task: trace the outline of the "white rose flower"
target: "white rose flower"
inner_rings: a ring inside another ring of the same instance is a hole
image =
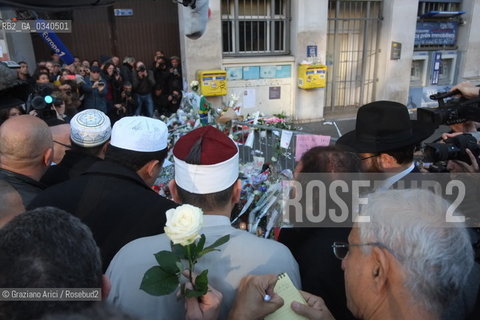
[[[203,224],[203,213],[200,208],[186,204],[180,206],[175,209],[171,209],[166,212],[167,221],[164,230],[166,234],[174,244],[179,244],[183,246],[186,246],[192,243],[201,236],[199,234]]]

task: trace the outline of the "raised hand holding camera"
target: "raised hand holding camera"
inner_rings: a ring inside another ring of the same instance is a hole
[[[479,96],[480,92],[480,88],[476,86],[470,82],[466,81],[465,81],[458,84],[451,89],[450,92],[458,92],[455,94],[461,94],[464,98],[469,99],[475,98]]]
[[[137,69],[137,73],[139,78],[143,78],[147,77],[148,74],[147,73],[146,67],[143,65],[139,65]]]

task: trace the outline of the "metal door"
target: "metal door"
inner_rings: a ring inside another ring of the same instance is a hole
[[[353,111],[362,105],[372,101],[375,93],[376,78],[376,62],[378,50],[378,39],[382,9],[382,0],[330,0],[329,4],[327,56],[327,63],[328,69],[325,113],[339,113]]]

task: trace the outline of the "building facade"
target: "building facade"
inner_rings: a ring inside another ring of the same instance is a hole
[[[197,78],[198,70],[226,70],[228,93],[239,95],[243,114],[259,111],[267,114],[286,113],[298,121],[318,120],[330,115],[350,113],[363,104],[376,100],[393,100],[415,107],[425,106],[425,101],[420,101],[430,92],[444,90],[455,83],[465,80],[480,81],[480,68],[476,57],[480,46],[480,21],[478,13],[480,9],[480,0],[457,0],[428,2],[421,0],[219,0],[210,0],[209,4],[211,12],[206,32],[200,39],[192,40],[182,36],[181,24],[184,19],[183,12],[179,10],[181,56],[184,67],[184,77],[189,82]],[[303,89],[298,86],[306,78],[299,66],[303,63],[326,65],[326,87]],[[227,100],[228,96],[208,97],[214,105],[219,106]],[[441,12],[439,16],[426,16],[437,11]]]
[[[359,106],[375,100],[395,100],[413,108],[436,105],[427,98],[431,93],[447,90],[451,85],[464,80],[480,81],[480,68],[477,57],[480,47],[480,0],[209,0],[209,17],[205,34],[195,41],[185,36],[184,27],[190,18],[183,7],[169,1],[133,0],[118,0],[114,6],[74,10],[66,15],[72,18],[73,33],[58,35],[74,55],[89,59],[115,55],[133,55],[149,64],[155,50],[165,50],[168,56],[181,54],[185,84],[197,79],[199,71],[224,70],[227,75],[227,95],[207,97],[218,108],[227,101],[230,94],[237,95],[244,114],[260,111],[266,114],[284,113],[299,121],[319,120],[328,116],[353,115]],[[35,35],[20,33],[6,33],[0,30],[0,60],[24,60],[33,65],[37,60],[49,58],[49,48]],[[0,8],[1,17],[14,17],[19,13],[14,9]],[[133,15],[115,16],[114,9],[129,9]]]

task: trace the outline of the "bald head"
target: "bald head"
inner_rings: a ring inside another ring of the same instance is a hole
[[[1,228],[17,215],[25,211],[21,197],[19,193],[6,181],[0,180],[0,228]]]
[[[52,135],[49,128],[43,120],[29,115],[23,115],[21,116],[13,117],[4,122],[0,127],[0,141],[3,141],[0,145],[0,167],[15,172],[29,176],[38,181],[50,164],[52,153]]]
[[[62,124],[50,127],[51,134],[54,142],[53,146],[53,157],[52,161],[57,164],[61,162],[66,150],[70,149],[66,146],[71,146],[70,137],[70,124]]]

